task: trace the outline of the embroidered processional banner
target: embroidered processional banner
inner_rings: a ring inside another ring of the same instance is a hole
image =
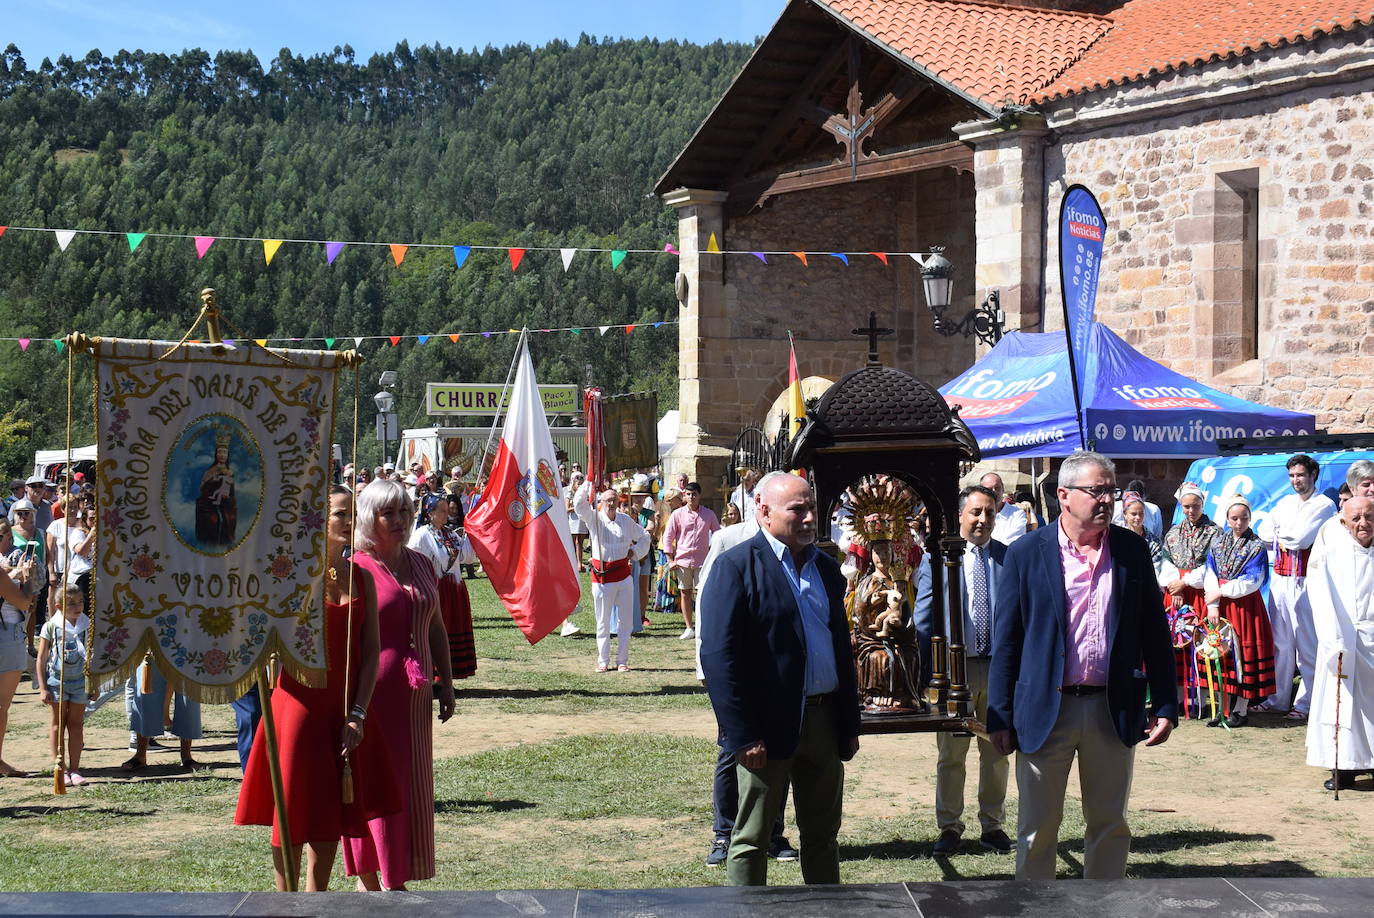
[[[172,686],[204,702],[228,702],[245,693],[268,654],[274,651],[289,672],[306,684],[324,684],[323,600],[329,463],[335,405],[335,374],[348,358],[334,351],[274,351],[251,345],[216,349],[212,345],[94,338],[99,520],[89,667],[92,683],[105,685],[128,676],[149,654]]]

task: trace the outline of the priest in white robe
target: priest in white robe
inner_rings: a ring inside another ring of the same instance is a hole
[[[1331,535],[1322,554],[1314,555],[1308,569],[1307,586],[1318,644],[1307,736],[1307,764],[1338,772],[1326,785],[1328,789],[1352,787],[1357,773],[1374,769],[1374,499],[1352,496],[1340,513],[1345,532]]]

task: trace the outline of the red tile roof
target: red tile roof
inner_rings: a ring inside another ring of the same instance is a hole
[[[1107,16],[1007,6],[982,0],[813,0],[911,65],[985,107],[1002,107],[1010,103],[1027,104],[1132,81],[1185,67],[1200,65],[1374,23],[1374,5],[1367,0],[1130,0]]]
[[[975,0],[815,0],[819,4],[912,65],[987,108],[1028,102],[1112,28],[1109,19],[1095,15],[1012,7]]]
[[[1132,0],[1110,15],[1112,30],[1083,55],[1082,59],[1046,88],[1039,98],[1043,100],[1143,79],[1155,74],[1204,64],[1374,23],[1374,4],[1366,0]]]

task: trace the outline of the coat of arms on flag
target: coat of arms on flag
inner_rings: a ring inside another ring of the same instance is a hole
[[[171,685],[202,701],[227,702],[245,693],[268,653],[275,652],[289,671],[307,684],[321,684],[324,675],[323,594],[329,453],[334,417],[336,372],[349,358],[335,351],[271,351],[261,348],[92,338],[95,362],[99,527],[89,659],[90,675],[98,683],[126,677],[149,652]]]

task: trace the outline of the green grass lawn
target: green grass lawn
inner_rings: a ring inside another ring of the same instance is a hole
[[[474,889],[667,887],[720,884],[723,874],[702,864],[711,840],[710,783],[715,754],[708,700],[694,677],[691,642],[678,640],[682,619],[664,614],[632,645],[631,674],[595,674],[591,614],[584,610],[575,619],[585,634],[527,645],[483,580],[471,581],[480,661],[478,675],[459,684],[459,715],[436,731],[435,799],[438,876],[416,888]],[[88,749],[82,771],[96,783],[63,796],[52,795],[50,777],[0,779],[0,890],[247,890],[271,888],[267,829],[231,825],[239,782],[228,707],[205,707],[206,738],[195,747],[212,768],[186,777],[171,770],[175,752],[155,753],[149,779],[124,781],[116,766],[123,758],[123,712],[116,703],[92,718],[92,730],[106,737],[101,747]],[[1331,828],[1342,837],[1334,857],[1307,856],[1284,843],[1283,825],[1258,822],[1253,831],[1225,831],[1190,815],[1186,784],[1164,807],[1137,798],[1131,822],[1136,838],[1129,869],[1132,876],[1369,874],[1373,868],[1368,835],[1354,822]],[[846,883],[1011,878],[1013,858],[979,853],[971,799],[965,855],[937,861],[928,856],[934,838],[933,773],[909,773],[886,798],[862,784],[889,767],[872,749],[912,749],[874,744],[849,773],[846,799],[861,801],[847,816],[840,841]],[[1241,731],[1231,746],[1217,744],[1217,731],[1191,729],[1171,753],[1190,774],[1206,775],[1246,742],[1296,755],[1295,731]],[[32,717],[13,723],[6,745],[6,759],[36,762],[45,727]],[[1061,836],[1061,875],[1073,875],[1082,865],[1082,827],[1075,804],[1069,803]],[[1329,810],[1330,801],[1314,793],[1292,818],[1319,823],[1331,812],[1358,813],[1359,795],[1340,811]],[[800,883],[797,864],[773,864],[773,883]],[[1014,835],[1015,801],[1011,799],[1007,823]],[[907,737],[899,743],[932,743],[930,737]],[[339,865],[334,886],[349,889]]]

